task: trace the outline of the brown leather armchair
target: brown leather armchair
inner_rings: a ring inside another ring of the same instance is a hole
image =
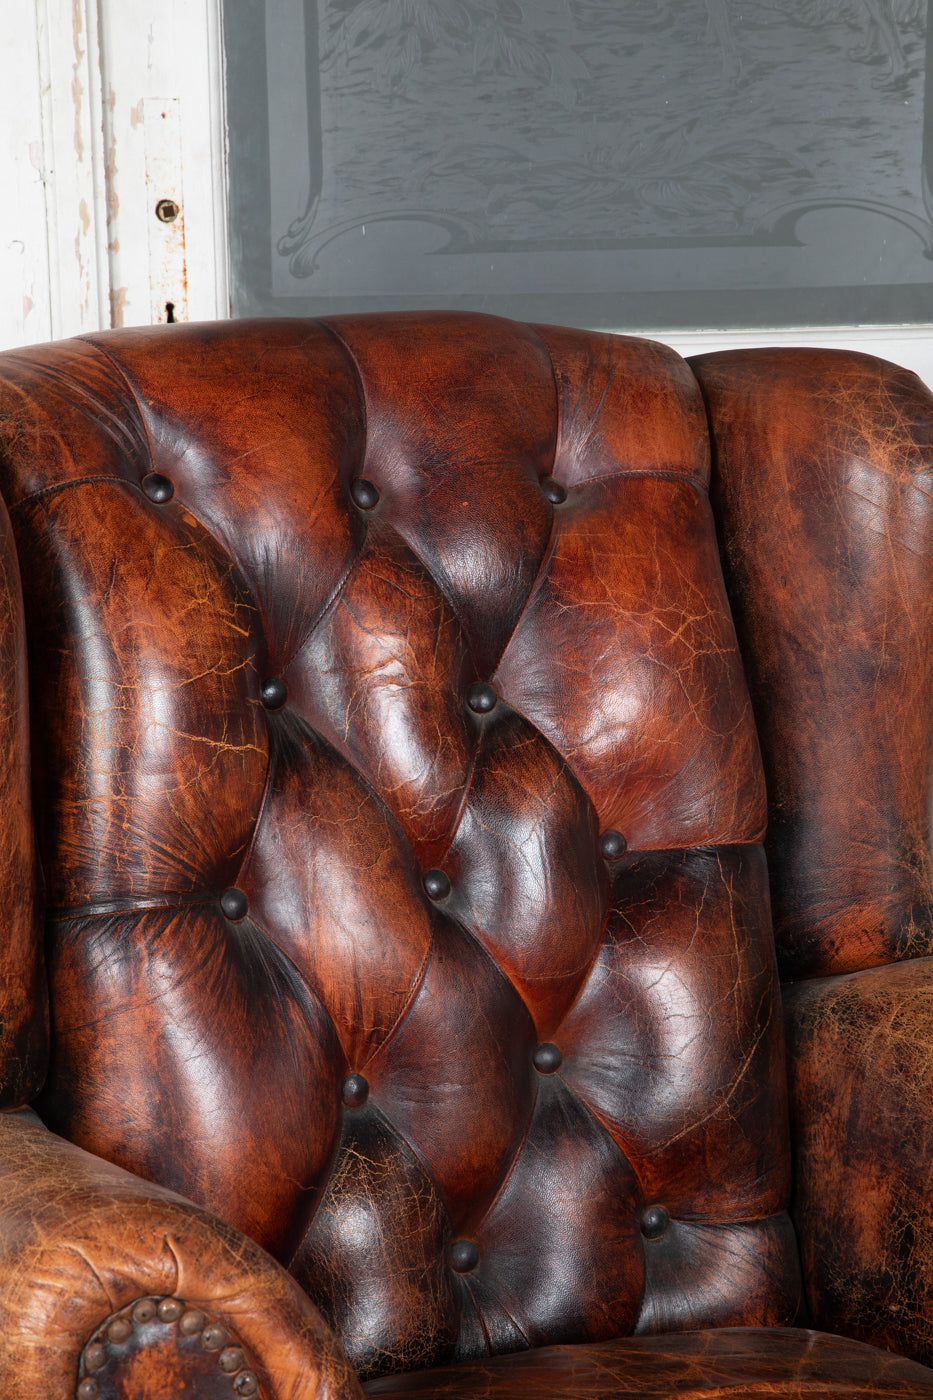
[[[106,334],[0,357],[0,494],[10,515],[2,538],[0,1080],[0,1381],[21,1400],[258,1396],[289,1400],[405,1397],[933,1396],[933,1314],[929,1181],[931,872],[929,848],[933,403],[914,377],[863,357],[789,351],[682,359],[649,342],[455,314],[178,327]],[[765,853],[766,774],[771,811],[766,844],[788,1015],[792,1131]],[[707,490],[711,456],[726,570],[742,648],[736,644]],[[797,1157],[791,1222],[791,1130]]]

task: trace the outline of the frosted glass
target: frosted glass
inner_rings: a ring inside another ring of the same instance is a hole
[[[933,320],[933,227],[928,168],[933,166],[933,134],[925,113],[927,0],[289,0],[226,0],[235,300],[237,313],[310,314],[376,307],[457,306],[581,324],[644,328]]]

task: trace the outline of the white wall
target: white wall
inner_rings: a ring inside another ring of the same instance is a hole
[[[772,329],[739,329],[700,331],[662,332],[657,335],[685,356],[732,348],[775,345],[819,346],[827,348],[854,349],[903,365],[920,375],[929,386],[933,387],[933,325],[917,326],[878,326],[866,327],[844,326],[815,328],[807,327]]]
[[[135,325],[166,319],[166,302],[173,302],[176,319],[206,319],[229,314],[224,172],[225,141],[220,0],[6,0],[0,76],[0,349],[113,325]],[[858,348],[911,367],[933,386],[933,327],[849,327],[659,333],[684,354],[748,344],[805,344]],[[182,214],[173,224],[159,223],[154,208],[160,198],[176,199]]]

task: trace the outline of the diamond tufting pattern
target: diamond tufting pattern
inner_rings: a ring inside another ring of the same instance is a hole
[[[271,1250],[317,1302],[364,1375],[548,1344],[714,1326],[785,1325],[798,1317],[800,1282],[787,1206],[789,1175],[783,1055],[763,853],[764,793],[754,728],[723,587],[708,500],[705,414],[691,373],[673,353],[644,342],[453,315],[180,328],[8,357],[7,380],[20,379],[23,442],[3,480],[25,581],[34,716],[37,819],[46,882],[53,1066],[39,1107],[48,1125],[94,1153],[194,1199]],[[45,404],[62,395],[53,428],[30,398],[39,382]]]

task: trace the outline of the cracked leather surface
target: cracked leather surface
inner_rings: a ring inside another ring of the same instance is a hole
[[[476,317],[417,315],[130,332],[3,356],[1,484],[17,540],[29,647],[36,821],[47,890],[47,954],[53,1012],[50,1073],[38,1105],[46,1124],[97,1158],[186,1197],[289,1267],[366,1376],[575,1340],[797,1322],[802,1291],[792,1225],[783,1042],[763,852],[764,788],[753,719],[725,597],[706,489],[708,454],[702,399],[687,366],[663,346]],[[262,1361],[268,1350],[241,1319],[236,1330]],[[262,704],[270,677],[284,686],[284,703]],[[141,1213],[155,1229],[163,1208],[158,1194]],[[493,687],[491,706],[469,701],[476,685]]]
[[[556,1347],[459,1367],[375,1380],[364,1385],[366,1395],[391,1400],[501,1400],[514,1396],[534,1396],[536,1400],[638,1400],[642,1397],[685,1397],[690,1400],[726,1397],[730,1400],[827,1400],[831,1397],[895,1397],[899,1400],[918,1400],[933,1393],[933,1381],[927,1368],[850,1340],[801,1330],[775,1329],[732,1329],[649,1338],[637,1338],[580,1347]]]
[[[692,363],[709,407],[715,457],[714,495],[727,577],[761,737],[769,791],[768,853],[779,964],[785,979],[844,972],[933,952],[933,865],[930,844],[930,784],[933,767],[933,646],[933,403],[916,375],[870,357],[831,351],[755,350],[700,357]]]
[[[268,1400],[351,1400],[359,1394],[355,1375],[316,1309],[283,1269],[249,1238],[170,1191],[132,1175],[51,1134],[31,1111],[0,1116],[0,1377],[11,1400],[57,1400],[74,1394],[79,1354],[100,1321],[143,1295],[179,1296],[221,1318],[262,1360],[257,1369]]]
[[[797,1185],[795,1202],[812,1316],[815,1324],[929,1361],[933,1358],[933,1319],[928,1302],[933,1294],[933,1226],[930,1203],[930,1164],[933,1159],[933,959],[920,960],[792,986],[786,993],[792,1095],[795,1103],[794,1144]]]
[[[43,1081],[46,1070],[48,1043],[48,1000],[41,940],[36,936],[39,923],[38,867],[32,824],[29,757],[29,719],[26,686],[24,625],[18,564],[7,510],[0,500],[0,811],[2,815],[2,838],[0,842],[0,887],[5,893],[2,938],[0,942],[0,1109],[16,1108],[29,1101]]]
[[[757,351],[704,357],[693,363],[708,401],[713,435],[715,501],[720,517],[726,575],[748,668],[770,788],[769,857],[779,963],[786,977],[814,979],[786,985],[795,1175],[794,1219],[798,1229],[811,1319],[814,1324],[931,1360],[933,1333],[928,1304],[933,1286],[930,1180],[931,929],[930,823],[933,582],[933,400],[913,374],[868,357],[809,351]]]

